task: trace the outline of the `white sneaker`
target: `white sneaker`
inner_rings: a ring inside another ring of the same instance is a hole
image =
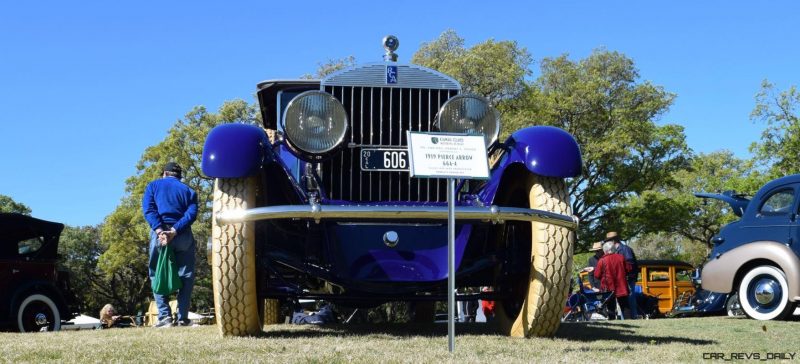
[[[173,325],[173,321],[171,317],[165,317],[161,319],[153,326],[156,328],[165,328],[172,327]]]

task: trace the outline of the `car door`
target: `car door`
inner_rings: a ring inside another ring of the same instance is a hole
[[[9,284],[11,280],[12,271],[13,267],[12,266],[11,261],[3,256],[0,256],[0,292],[8,292],[9,288],[10,288]]]
[[[758,209],[751,223],[744,225],[742,232],[747,235],[745,238],[750,241],[758,241],[762,240],[773,241],[785,244],[792,244],[792,242],[797,240],[796,233],[797,235],[797,203],[796,194],[798,189],[796,184],[790,184],[777,187],[768,193],[764,195],[765,197],[759,201]]]
[[[694,293],[695,289],[692,280],[692,276],[694,273],[694,269],[690,266],[688,267],[677,265],[673,267],[674,274],[672,275],[673,285],[673,294],[674,300],[684,298]]]
[[[643,293],[657,298],[658,302],[659,312],[664,313],[669,312],[672,308],[673,299],[671,290],[669,266],[663,265],[654,265],[650,266],[645,266],[643,274]]]
[[[5,255],[0,262],[0,273],[2,280],[0,280],[0,292],[14,293],[9,290],[11,290],[31,280],[40,280],[55,281],[55,277],[54,262],[35,258],[36,253],[44,245],[44,237],[38,236],[19,241],[13,244],[14,250]]]

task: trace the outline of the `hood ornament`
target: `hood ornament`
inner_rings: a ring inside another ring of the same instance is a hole
[[[385,61],[396,62],[398,57],[398,56],[395,52],[399,46],[399,41],[397,37],[393,35],[387,35],[382,39],[383,46],[386,51],[383,57]]]

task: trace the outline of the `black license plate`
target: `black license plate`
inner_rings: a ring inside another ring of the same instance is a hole
[[[362,149],[361,154],[361,169],[365,171],[409,171],[408,150],[406,149]]]

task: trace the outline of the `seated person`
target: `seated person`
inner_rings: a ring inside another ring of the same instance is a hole
[[[125,316],[117,315],[114,306],[110,304],[106,304],[100,311],[100,320],[103,328],[121,327],[125,327],[136,326],[135,320],[129,316]]]

